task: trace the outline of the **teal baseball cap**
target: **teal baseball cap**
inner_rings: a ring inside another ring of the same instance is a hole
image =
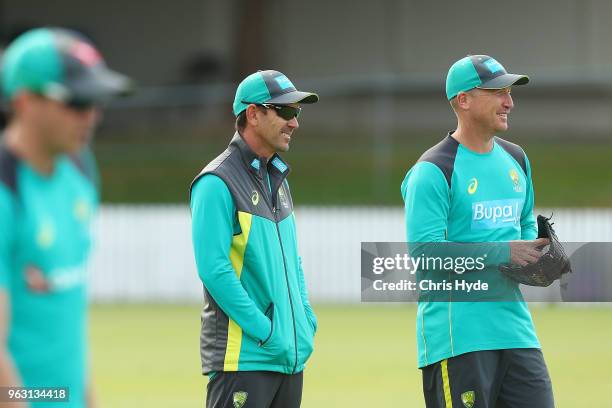
[[[247,108],[249,104],[261,104],[266,103],[280,105],[299,103],[309,104],[318,102],[319,98],[316,93],[298,91],[290,80],[283,74],[277,71],[271,70],[259,71],[248,76],[240,83],[237,89],[233,105],[233,112],[236,117]]]
[[[2,91],[7,100],[12,100],[19,92],[27,90],[64,103],[88,105],[95,105],[107,102],[112,97],[129,93],[133,89],[132,81],[126,76],[108,68],[101,55],[91,42],[81,34],[71,30],[60,28],[37,28],[26,32],[15,39],[3,53],[1,65],[1,81]]]
[[[448,101],[452,99],[459,93],[468,91],[475,88],[486,89],[502,89],[514,85],[523,85],[529,83],[529,77],[525,75],[508,73],[504,67],[495,59],[486,55],[471,55],[463,58],[454,63],[449,69],[446,80],[446,93]]]

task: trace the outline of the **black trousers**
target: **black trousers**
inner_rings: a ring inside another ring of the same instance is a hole
[[[265,371],[239,371],[235,372],[218,372],[208,384],[207,389],[206,408],[299,408],[301,404],[303,381],[303,373],[287,374]]]
[[[468,353],[447,359],[422,368],[424,396],[427,408],[465,407],[470,408],[555,408],[551,381],[540,349],[506,349],[502,350],[479,351]]]

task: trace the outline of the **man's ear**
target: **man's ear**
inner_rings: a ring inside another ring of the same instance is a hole
[[[459,110],[465,110],[469,109],[470,105],[470,96],[468,93],[464,92],[460,92],[456,97],[456,108]]]
[[[35,95],[28,91],[21,91],[14,95],[10,103],[10,108],[13,113],[17,115],[23,114],[26,110],[30,108],[36,97]]]
[[[246,114],[247,123],[253,126],[257,125],[259,121],[259,110],[256,105],[252,104],[247,107],[245,114]]]

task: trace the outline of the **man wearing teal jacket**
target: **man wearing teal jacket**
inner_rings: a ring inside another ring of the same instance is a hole
[[[300,258],[298,254],[292,198],[286,178],[290,168],[277,153],[288,150],[292,134],[298,127],[299,104],[318,102],[317,94],[297,91],[289,79],[280,72],[268,70],[254,73],[243,80],[237,90],[233,106],[236,117],[236,132],[227,150],[207,165],[192,183],[190,194],[194,251],[199,274],[204,286],[204,305],[202,314],[201,351],[203,373],[208,375],[207,408],[254,406],[264,408],[291,408],[300,406],[303,380],[302,371],[313,349],[313,337],[317,327],[317,320],[309,302]]]
[[[449,69],[446,85],[447,97],[458,119],[458,128],[425,153],[407,174],[401,188],[405,204],[407,239],[410,243],[474,242],[487,243],[498,250],[495,256],[497,264],[489,262],[485,271],[466,273],[480,273],[507,293],[501,302],[488,298],[463,298],[458,301],[419,302],[417,316],[418,366],[422,369],[424,394],[427,407],[531,407],[548,408],[554,406],[551,383],[531,317],[517,284],[498,272],[498,263],[510,262],[522,265],[536,261],[541,255],[538,248],[548,242],[544,239],[537,239],[537,229],[533,213],[534,197],[529,160],[519,146],[494,135],[508,129],[508,115],[514,105],[510,93],[511,85],[524,85],[530,80],[525,75],[509,74],[499,62],[487,55],[473,55],[459,60]]]
[[[87,328],[86,268],[91,246],[90,224],[98,205],[97,173],[93,159],[86,145],[99,117],[98,106],[116,94],[126,91],[130,85],[127,78],[107,68],[99,53],[88,40],[75,32],[57,28],[44,28],[28,31],[20,36],[7,48],[2,61],[2,90],[10,106],[10,117],[0,145],[0,386],[31,386],[32,395],[31,404],[18,406],[79,408],[94,406],[88,365]],[[41,393],[44,387],[65,387],[65,395],[59,390],[46,395]],[[0,400],[7,401],[7,389],[3,388]],[[43,396],[50,396],[54,402],[43,401]]]

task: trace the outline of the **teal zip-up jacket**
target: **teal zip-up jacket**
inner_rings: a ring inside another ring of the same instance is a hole
[[[271,371],[289,374],[301,372],[313,349],[313,338],[317,328],[317,320],[310,304],[298,250],[293,205],[286,177],[290,167],[276,154],[267,161],[255,154],[237,132],[227,149],[204,168],[192,183],[190,193],[192,217],[192,236],[198,272],[204,287],[204,305],[202,314],[201,347],[202,370],[204,374],[221,371]]]

